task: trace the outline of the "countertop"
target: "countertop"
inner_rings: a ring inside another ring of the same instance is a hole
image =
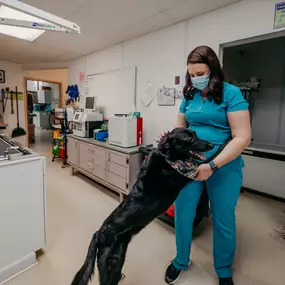
[[[102,142],[95,140],[91,138],[84,138],[69,134],[68,137],[71,138],[91,144],[95,145],[96,146],[107,148],[111,150],[112,150],[126,154],[134,154],[139,153],[139,147],[135,147],[125,148],[109,144],[108,142]]]
[[[276,145],[270,145],[258,143],[253,143],[248,147],[247,147],[245,151],[254,151],[267,153],[281,155],[285,155],[285,147]]]

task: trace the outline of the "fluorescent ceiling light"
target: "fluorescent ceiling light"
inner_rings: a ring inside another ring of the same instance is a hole
[[[12,26],[0,25],[0,33],[3,34],[21,39],[29,41],[33,41],[45,32],[45,31],[27,28],[19,27]],[[1,5],[0,10],[0,18],[6,18],[19,20],[32,21],[47,23],[46,21],[40,19],[21,12],[15,10]]]

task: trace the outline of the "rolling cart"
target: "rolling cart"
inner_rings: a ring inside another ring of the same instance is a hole
[[[201,195],[199,203],[197,209],[196,213],[196,217],[194,221],[194,227],[197,227],[205,217],[209,218],[210,214],[209,199],[208,194],[206,188],[206,186],[204,186],[204,190]],[[175,227],[174,218],[175,220],[174,205],[172,205],[165,213],[158,217],[158,219],[159,219],[165,223],[173,227]],[[140,147],[139,150],[142,155],[142,161],[148,156],[150,152],[154,149],[152,145],[144,147]]]
[[[57,159],[61,159],[62,161],[62,168],[66,167],[67,165],[67,135],[69,131],[69,128],[66,109],[63,109],[62,112],[59,112],[55,109],[51,112],[50,119],[52,130],[52,162],[53,162]]]

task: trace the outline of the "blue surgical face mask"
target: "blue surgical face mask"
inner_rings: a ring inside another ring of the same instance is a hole
[[[191,77],[191,81],[193,86],[197,89],[199,90],[203,90],[208,87],[209,83],[209,80],[210,74],[206,75],[197,77]]]

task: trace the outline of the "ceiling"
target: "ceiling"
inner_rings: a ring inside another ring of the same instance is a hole
[[[233,3],[239,0],[130,0],[47,0],[24,0],[23,2],[74,22],[81,27],[81,35],[77,34],[69,34],[53,32],[46,32],[33,42],[28,42],[0,34],[0,60],[24,64],[31,64],[55,62],[67,62],[79,57],[114,45],[119,43],[160,29],[187,19]]]

